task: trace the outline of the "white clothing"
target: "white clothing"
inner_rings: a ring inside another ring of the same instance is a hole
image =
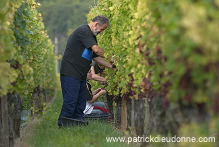
[[[84,114],[90,114],[92,111],[94,107],[91,103],[87,102],[86,103],[86,107],[84,111],[83,110]]]

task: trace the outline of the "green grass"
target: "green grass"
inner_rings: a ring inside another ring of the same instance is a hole
[[[116,137],[123,136],[123,133],[118,130],[115,129],[112,124],[104,122],[96,121],[89,121],[89,125],[80,127],[80,126],[71,127],[65,128],[59,128],[57,125],[57,118],[58,118],[62,103],[62,98],[60,93],[59,93],[51,105],[49,105],[46,111],[43,116],[38,123],[34,126],[32,134],[29,138],[28,140],[28,144],[32,147],[91,147],[103,147],[101,146],[108,147],[114,146],[119,147],[123,147],[128,145],[124,143],[107,143],[106,138],[107,137]]]

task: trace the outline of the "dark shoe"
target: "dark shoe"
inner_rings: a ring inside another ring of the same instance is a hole
[[[58,126],[61,127],[62,125],[61,120],[58,120]]]
[[[84,120],[75,119],[63,117],[61,117],[62,126],[80,126],[84,125],[84,126],[88,125],[88,121]]]

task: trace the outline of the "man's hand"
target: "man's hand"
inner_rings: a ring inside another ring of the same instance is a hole
[[[106,86],[107,84],[107,82],[105,80],[104,82],[100,82],[101,84]]]
[[[112,64],[112,69],[116,69],[116,65],[114,64]]]

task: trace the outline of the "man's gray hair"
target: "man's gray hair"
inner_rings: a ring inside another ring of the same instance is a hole
[[[102,27],[103,24],[107,24],[108,27],[110,25],[109,20],[108,18],[102,15],[100,15],[95,17],[94,17],[92,21],[93,22],[98,22]]]

